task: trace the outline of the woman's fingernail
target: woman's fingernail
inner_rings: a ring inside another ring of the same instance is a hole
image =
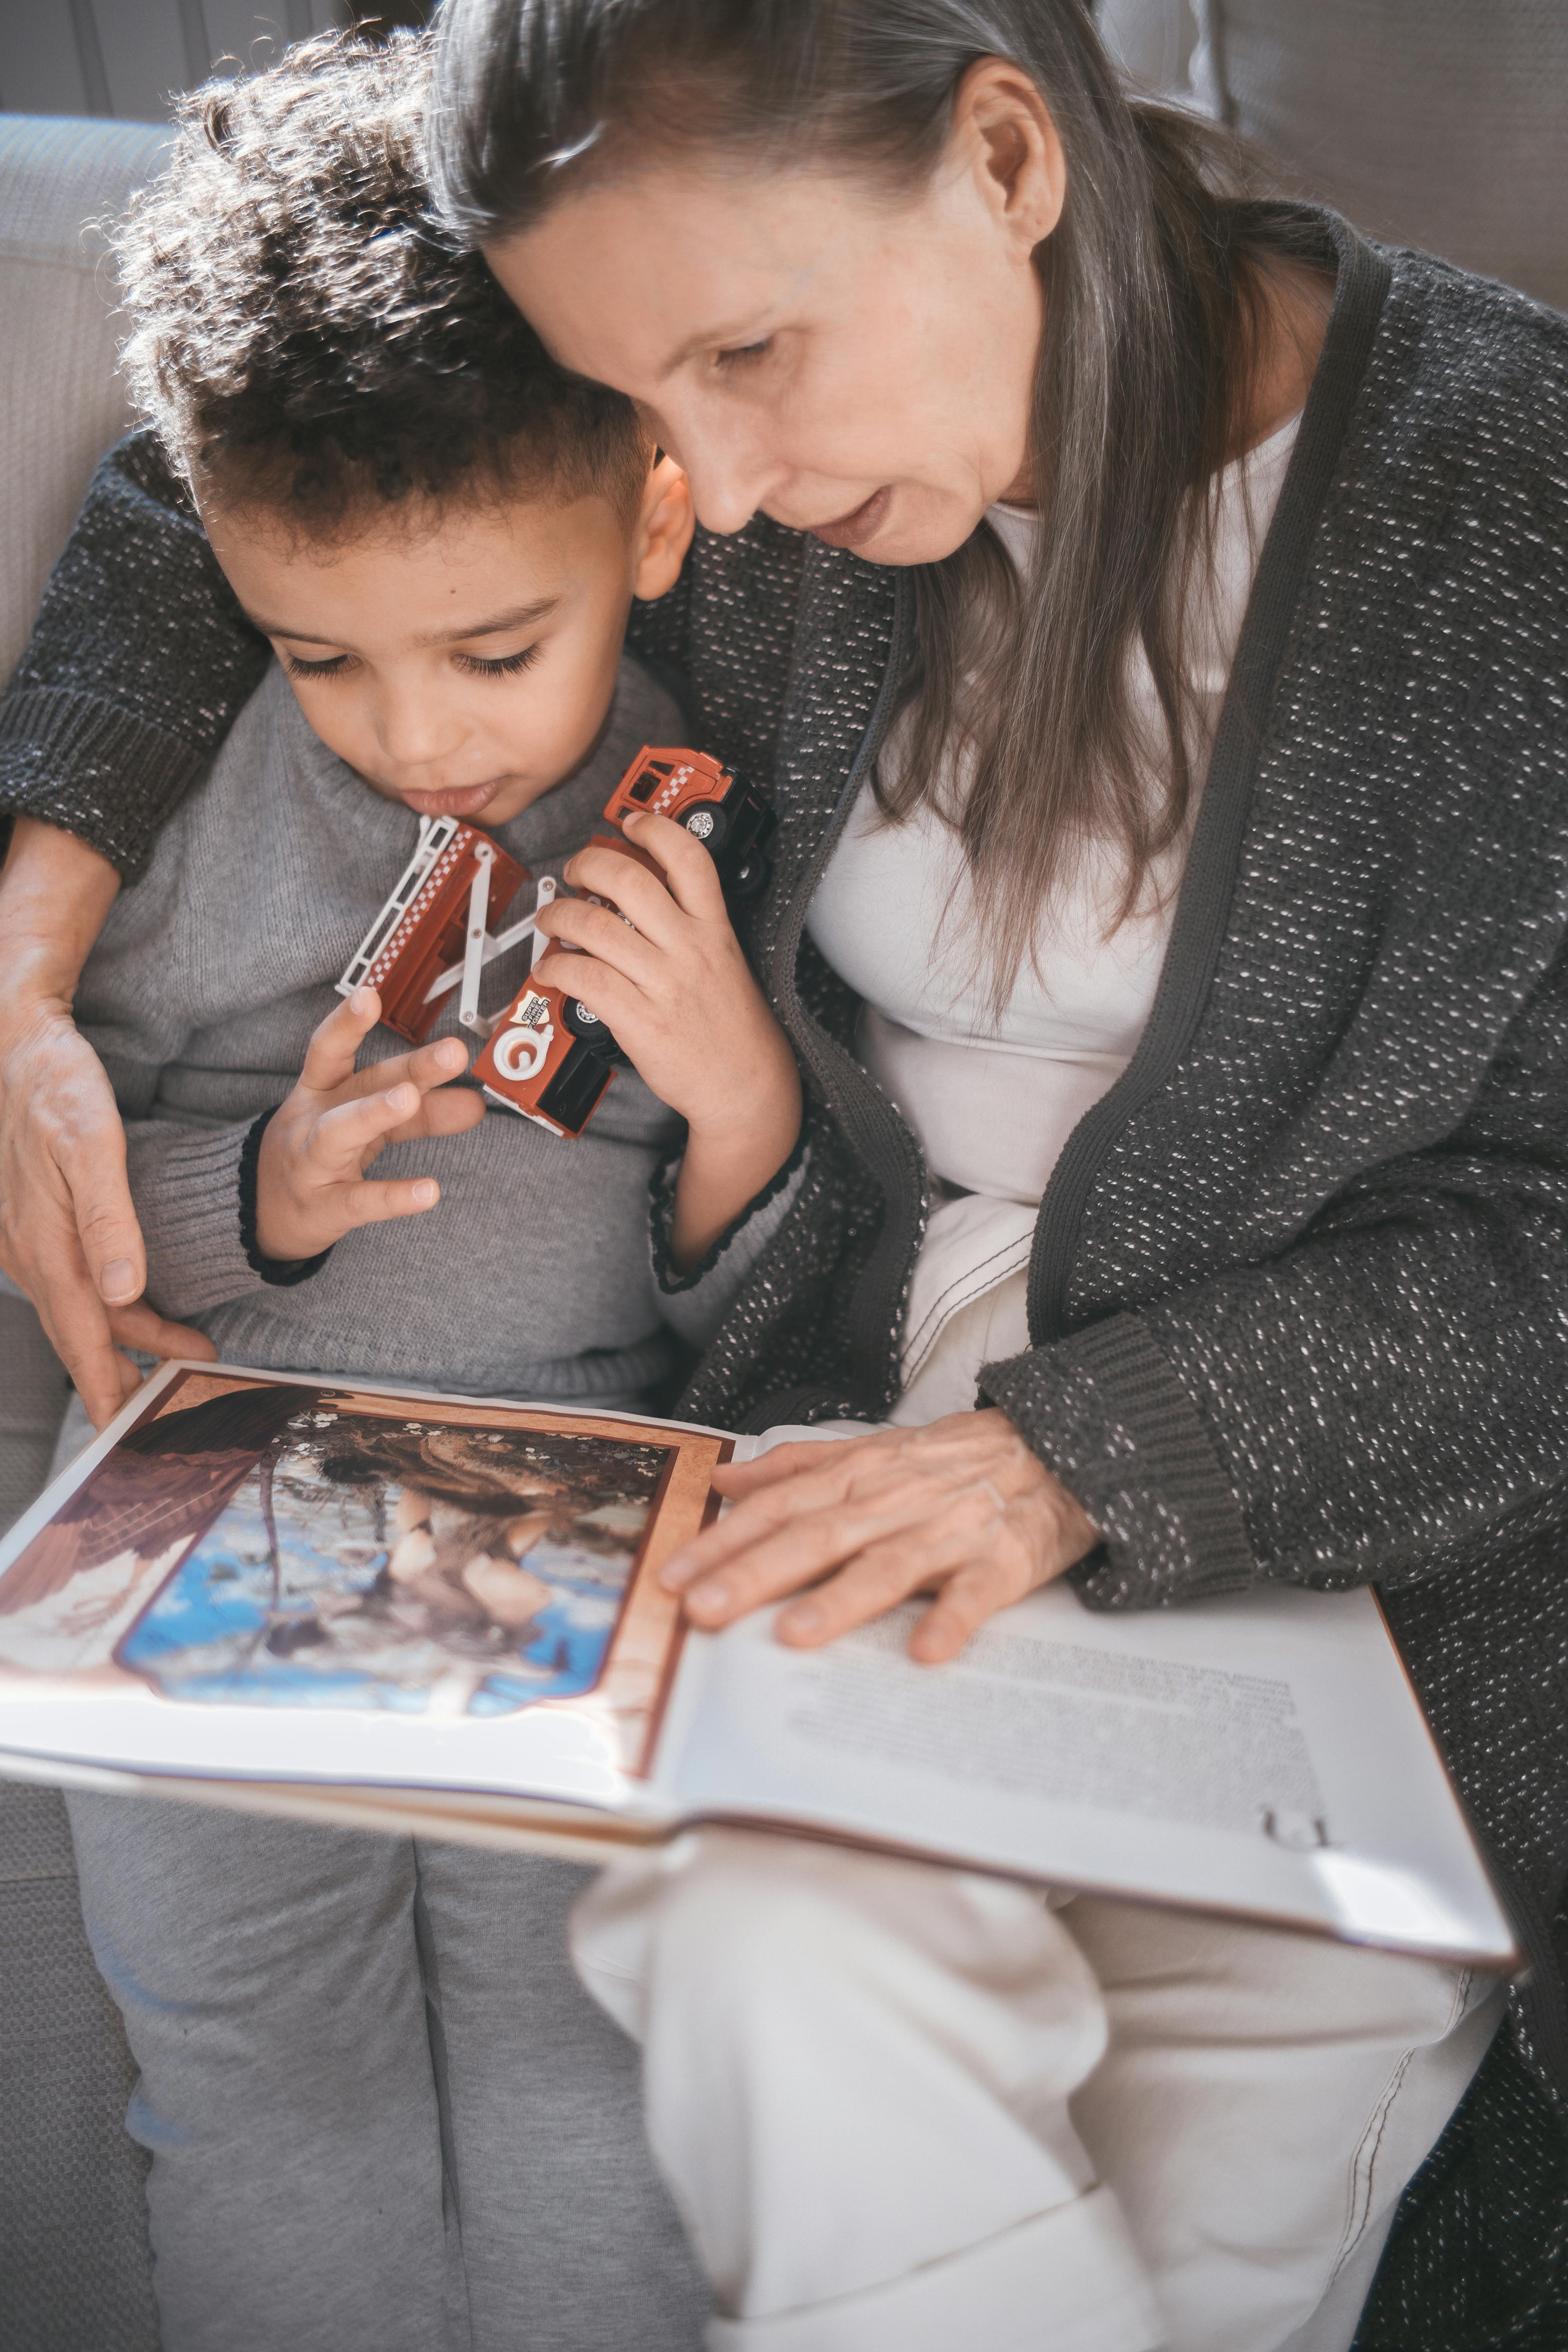
[[[821,1610],[813,1603],[803,1603],[785,1611],[779,1622],[779,1631],[791,1635],[809,1635],[818,1631],[823,1622]]]
[[[369,1014],[375,1003],[375,992],[368,987],[361,986],[354,991],[349,1000],[350,1010],[358,1017],[363,1017]]]
[[[109,1303],[119,1303],[131,1299],[136,1293],[135,1267],[128,1258],[121,1257],[107,1263],[101,1270],[100,1279],[100,1293]]]
[[[659,1572],[658,1580],[665,1589],[672,1591],[681,1589],[693,1572],[694,1563],[689,1553],[684,1550],[678,1550],[664,1564]]]
[[[721,1579],[710,1578],[692,1587],[687,1596],[689,1608],[703,1615],[720,1612],[729,1605],[731,1596],[728,1583]]]
[[[419,1180],[414,1184],[413,1196],[417,1206],[432,1205],[438,1196],[438,1186],[434,1180]]]

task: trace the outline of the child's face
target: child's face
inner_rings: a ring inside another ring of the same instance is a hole
[[[573,772],[591,751],[609,708],[631,597],[660,595],[677,578],[693,528],[684,477],[668,458],[652,470],[635,521],[595,495],[563,503],[542,492],[501,506],[453,506],[411,520],[377,518],[374,528],[320,546],[245,512],[205,516],[216,554],[247,615],[271,641],[314,732],[379,793],[425,815],[449,814],[495,826],[506,823]]]

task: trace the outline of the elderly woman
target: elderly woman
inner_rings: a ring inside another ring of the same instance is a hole
[[[642,648],[685,674],[694,739],[773,783],[780,852],[752,953],[805,1071],[809,1109],[796,1151],[700,1265],[659,1265],[718,1325],[684,1409],[731,1424],[853,1416],[893,1426],[731,1474],[738,1507],[672,1569],[704,1626],[781,1598],[780,1639],[809,1646],[922,1592],[914,1654],[938,1662],[1009,1599],[1069,1570],[1091,1607],[1161,1606],[1272,1580],[1376,1584],[1517,1914],[1534,1976],[1514,1999],[1505,2098],[1549,2194],[1568,2058],[1552,1936],[1568,1821],[1561,1550],[1568,1460],[1568,849],[1563,688],[1568,325],[1502,289],[1361,242],[1334,217],[1254,199],[1212,132],[1121,96],[1078,0],[450,0],[437,117],[440,197],[562,362],[630,393],[689,472],[702,528],[683,583],[642,625]],[[649,2137],[720,2305],[714,2346],[1344,2351],[1397,2202],[1487,2050],[1501,1996],[1452,1970],[1268,1932],[721,1832],[604,1879],[577,1909],[578,1967],[645,2050]],[[3,1170],[6,1253],[107,1408],[115,1384],[90,1299],[132,1299],[141,1257],[114,1173],[112,1112],[65,1013],[73,971],[115,884],[256,679],[263,653],[225,606],[166,478],[134,442],[105,466],[12,693],[5,797],[24,815],[4,896],[13,945]],[[506,2223],[480,2183],[505,2105],[447,2086],[473,2294],[507,2268]],[[1424,2351],[1491,2339],[1506,2312],[1474,2259],[1409,2322]],[[364,2282],[358,2341],[413,2344],[407,2310]],[[120,1307],[128,1341],[172,1345],[151,1308]],[[1520,2253],[1515,2304],[1547,2291]]]

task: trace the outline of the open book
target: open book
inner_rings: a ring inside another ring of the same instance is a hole
[[[187,1363],[159,1371],[0,1545],[0,1773],[68,1785],[140,1789],[332,1821],[599,1858],[715,1818],[833,1836],[1046,1883],[1233,1913],[1479,1966],[1512,1966],[1515,1941],[1373,1595],[1280,1590],[1155,1614],[1094,1614],[1058,1584],[994,1617],[954,1664],[924,1669],[904,1654],[914,1604],[820,1652],[786,1650],[764,1612],[715,1637],[689,1631],[657,1570],[714,1510],[712,1468],[804,1430],[749,1438],[622,1414],[534,1408]]]

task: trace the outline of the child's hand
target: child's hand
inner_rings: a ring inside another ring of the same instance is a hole
[[[689,1122],[689,1139],[676,1197],[671,1248],[678,1266],[691,1265],[789,1156],[800,1130],[801,1088],[793,1052],[750,970],[730,921],[716,868],[703,845],[673,820],[643,813],[626,819],[626,837],[658,861],[665,880],[615,850],[588,848],[571,860],[564,872],[573,887],[608,898],[628,919],[584,898],[557,899],[540,919],[540,932],[584,950],[581,955],[548,954],[538,968],[541,980],[575,996],[605,1021],[649,1087]]]
[[[457,1133],[477,1125],[485,1115],[482,1099],[468,1089],[452,1095],[435,1092],[467,1068],[468,1054],[459,1040],[449,1037],[356,1073],[355,1053],[380,1016],[380,1001],[375,990],[363,986],[321,1022],[312,1035],[300,1080],[265,1129],[258,1161],[257,1245],[265,1256],[287,1263],[314,1256],[359,1225],[423,1212],[437,1203],[440,1189],[433,1179],[367,1182],[363,1173],[387,1142]]]

